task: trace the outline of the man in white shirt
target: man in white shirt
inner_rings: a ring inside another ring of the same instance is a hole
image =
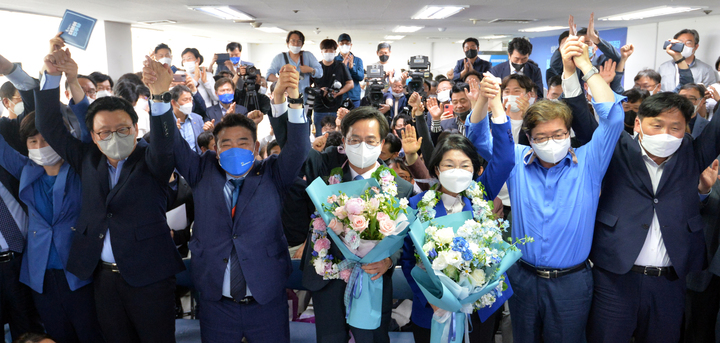
[[[710,85],[718,81],[716,72],[711,66],[697,59],[695,55],[699,46],[699,33],[693,29],[683,29],[676,34],[673,38],[685,44],[681,53],[685,62],[689,65],[695,83],[701,83],[705,85]],[[673,91],[680,82],[677,61],[670,60],[665,62],[657,69],[662,78],[662,91]]]

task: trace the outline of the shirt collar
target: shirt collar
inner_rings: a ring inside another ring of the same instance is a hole
[[[638,135],[636,140],[638,143],[640,147],[641,155],[645,163],[649,163],[653,166],[656,167],[660,167],[666,164],[674,155],[674,153],[667,158],[660,164],[659,165],[648,155],[640,142],[639,135]]]
[[[109,160],[106,160],[107,165],[114,171],[122,168],[122,167],[127,160],[127,158],[124,159],[120,160],[119,160],[117,164],[117,167],[113,167]]]
[[[375,166],[370,170],[361,175],[364,179],[368,179],[371,178],[372,174],[380,167],[380,163],[375,162]],[[350,165],[349,167],[351,174],[351,179],[353,179],[359,175]]]

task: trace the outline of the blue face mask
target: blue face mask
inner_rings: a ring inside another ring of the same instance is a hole
[[[252,166],[255,159],[253,152],[249,150],[241,148],[231,148],[219,154],[219,162],[221,167],[228,173],[235,176],[241,176],[248,172]]]
[[[238,65],[240,62],[241,58],[239,57],[230,57],[230,61],[231,61],[233,65]]]
[[[218,95],[218,98],[221,103],[225,104],[229,104],[233,102],[234,98],[234,94],[232,93],[228,93],[226,94],[222,94]]]

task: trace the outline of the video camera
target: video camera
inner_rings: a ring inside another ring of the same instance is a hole
[[[431,65],[427,56],[418,55],[410,58],[408,62],[409,69],[409,76],[410,80],[407,85],[408,93],[411,94],[415,91],[423,97],[427,96],[424,91],[424,79],[430,77],[430,65]]]
[[[368,65],[367,70],[366,76],[368,80],[366,87],[366,95],[372,106],[376,108],[380,108],[384,101],[384,95],[383,90],[385,86],[385,81],[384,83],[385,75],[383,65],[378,64],[374,65]]]

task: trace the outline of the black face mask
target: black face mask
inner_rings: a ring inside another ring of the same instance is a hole
[[[465,52],[465,56],[469,59],[471,59],[477,57],[478,53],[478,50],[474,49],[470,49],[466,51]]]
[[[403,128],[397,129],[395,129],[395,130],[397,137],[402,138],[402,135],[405,130],[404,126]]]
[[[383,63],[388,61],[389,57],[389,55],[380,55],[379,57],[381,62],[383,62]]]
[[[523,68],[525,64],[520,64],[512,63],[511,61],[511,64],[516,71],[517,72],[518,72]]]
[[[454,112],[454,115],[462,121],[465,121],[467,117],[471,111],[472,110],[467,110],[469,111],[461,112]]]
[[[631,110],[632,111],[626,111],[624,121],[625,129],[628,133],[633,134],[634,129],[634,125],[637,114],[636,112]]]

